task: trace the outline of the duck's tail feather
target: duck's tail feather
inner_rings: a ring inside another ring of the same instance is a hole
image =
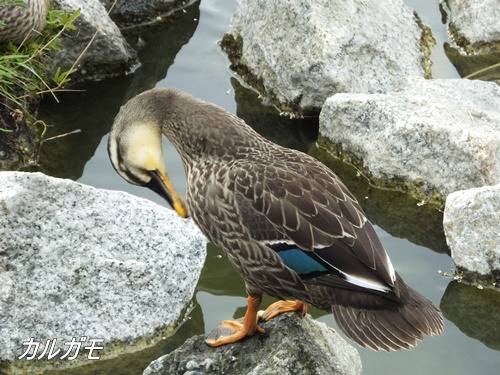
[[[332,311],[339,326],[349,338],[364,347],[368,347],[375,350],[384,350],[389,351],[394,350],[409,349],[415,346],[418,340],[422,339],[424,335],[439,335],[443,329],[443,318],[441,313],[429,300],[413,289],[405,285],[398,275],[398,281],[401,291],[401,300],[397,302],[375,295],[354,292],[358,297],[351,295],[344,299],[340,296],[336,296],[336,303],[332,305]]]

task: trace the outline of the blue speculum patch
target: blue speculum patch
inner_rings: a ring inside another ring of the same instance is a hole
[[[290,249],[279,251],[278,254],[281,258],[285,264],[287,266],[292,269],[300,275],[304,275],[318,272],[321,273],[328,271],[324,266],[314,259],[312,258],[303,251],[299,249],[295,248],[296,249]]]

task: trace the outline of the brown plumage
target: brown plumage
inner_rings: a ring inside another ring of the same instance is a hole
[[[113,124],[108,147],[111,160],[117,172],[130,182],[147,186],[165,196],[181,216],[187,216],[186,206],[173,189],[156,175],[166,178],[159,139],[164,133],[180,153],[185,169],[187,181],[187,209],[204,234],[223,251],[246,283],[249,306],[243,323],[223,322],[232,334],[209,338],[206,342],[216,347],[262,330],[257,325],[255,316],[263,293],[282,299],[295,298],[298,302],[277,303],[265,312],[264,317],[268,319],[283,311],[299,310],[304,314],[307,304],[333,313],[340,327],[354,342],[376,350],[395,350],[412,347],[425,335],[440,334],[443,327],[443,317],[430,301],[406,285],[395,271],[379,239],[356,199],[333,172],[309,155],[279,146],[263,138],[242,120],[221,108],[171,89],[154,89],[135,97],[122,107]]]
[[[24,7],[16,5],[2,6],[0,8],[0,21],[6,26],[0,30],[0,42],[6,42],[10,41],[18,44],[24,42],[28,42],[34,39],[43,29],[46,23],[46,18],[49,4],[49,0],[24,0],[28,7]]]

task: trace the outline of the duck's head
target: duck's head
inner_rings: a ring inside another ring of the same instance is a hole
[[[166,172],[162,144],[162,131],[161,126],[153,117],[149,116],[145,108],[136,105],[131,101],[122,107],[113,124],[108,141],[108,153],[114,169],[129,183],[146,187],[154,191],[167,200],[174,210],[185,219],[188,215],[188,210],[182,198],[174,188]]]

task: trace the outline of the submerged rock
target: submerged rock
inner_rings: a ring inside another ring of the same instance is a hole
[[[326,98],[338,92],[383,92],[392,88],[402,76],[425,76],[430,74],[426,64],[430,44],[434,43],[433,38],[411,9],[398,0],[379,2],[326,0],[320,1],[239,0],[228,31],[222,41],[222,46],[228,54],[234,69],[252,86],[276,104],[282,111],[301,114],[310,112],[318,113]]]
[[[386,186],[400,188],[425,201],[443,203],[446,196],[455,191],[500,183],[500,113],[497,106],[500,101],[500,87],[494,83],[463,80],[431,80],[408,78],[395,91],[384,94],[337,94],[326,101],[320,116],[320,134],[324,138],[322,144],[334,153],[343,153],[349,155],[354,164],[364,169],[376,182]]]
[[[206,255],[206,239],[191,221],[183,221],[172,211],[151,202],[122,192],[101,190],[67,180],[52,178],[39,173],[0,172],[0,361],[15,361],[14,366],[70,366],[79,361],[37,361],[16,361],[26,349],[22,344],[32,338],[44,344],[50,339],[57,338],[56,348],[61,348],[60,356],[68,349],[63,344],[75,338],[103,339],[104,352],[99,353],[104,359],[150,346],[177,327],[191,300]],[[86,359],[88,352],[82,351]]]
[[[236,343],[215,348],[210,347],[205,344],[205,336],[201,335],[187,340],[180,348],[152,362],[142,375],[186,375],[219,374],[232,375],[255,374],[263,375],[314,374],[361,374],[362,368],[359,353],[331,328],[325,324],[315,321],[308,315],[301,319],[294,313],[287,313],[279,316],[261,325],[266,331],[265,335],[257,334]]]
[[[443,221],[447,242],[451,250],[451,256],[459,271],[465,272],[464,277],[469,281],[476,281],[496,284],[496,286],[500,286],[500,184],[455,192],[447,197]]]

